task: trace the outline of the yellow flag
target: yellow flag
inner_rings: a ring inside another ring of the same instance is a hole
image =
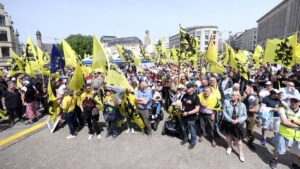
[[[239,50],[237,53],[236,57],[239,57],[239,59],[242,64],[246,64],[247,63],[248,55],[248,51],[243,50]]]
[[[0,117],[4,120],[8,120],[9,118],[10,117],[6,116],[5,112],[2,110],[0,110]]]
[[[48,82],[47,91],[49,96],[48,97],[48,102],[52,101],[56,101],[57,100],[55,96],[54,95],[53,91],[52,90],[51,83],[51,79],[49,78]]]
[[[108,71],[107,75],[105,79],[105,82],[108,84],[115,85],[113,86],[119,87],[125,89],[132,89],[132,88],[128,81],[122,72],[118,69],[117,65],[112,64],[109,70]]]
[[[19,78],[17,78],[16,83],[16,87],[17,89],[21,89],[22,85],[20,82]]]
[[[259,45],[257,45],[254,52],[253,56],[253,60],[255,64],[256,67],[259,67],[262,62],[263,56],[263,50],[261,46]]]
[[[39,47],[37,47],[37,51],[38,61],[41,67],[47,64],[49,64],[50,60],[50,58],[48,54],[43,52]]]
[[[181,54],[181,58],[189,62],[197,62],[198,46],[198,38],[191,35],[186,32],[186,30],[181,27],[180,26],[179,37],[180,51],[182,55]]]
[[[275,63],[280,65],[284,67],[290,68],[295,65],[296,61],[297,36],[298,38],[297,33],[293,35],[286,38],[282,40],[278,39],[271,39],[273,40],[268,39],[266,43],[266,45],[264,57],[264,62]]]
[[[245,80],[248,80],[248,76],[247,73],[248,71],[245,65],[245,63],[241,63],[243,62],[239,59],[242,58],[238,55],[240,54],[236,54],[232,56],[231,57],[231,67],[237,70],[240,74]]]
[[[77,65],[77,63],[79,59],[79,57],[76,53],[71,47],[64,39],[62,42],[64,55],[65,61],[65,66],[70,66],[68,67],[75,68]]]
[[[68,86],[68,88],[69,88],[75,91],[82,88],[84,84],[83,74],[80,64],[76,64],[78,65],[76,67],[73,75]]]
[[[143,47],[140,46],[140,52],[143,57],[148,61],[154,61],[150,53],[146,52],[143,48]]]
[[[172,61],[174,64],[178,64],[179,60],[180,51],[178,49],[172,48],[170,54],[171,52],[171,57]]]
[[[211,40],[210,40],[208,48],[205,55],[207,61],[210,62],[217,62],[218,55],[217,50],[213,42],[212,37]]]
[[[295,52],[296,60],[295,58],[296,64],[300,64],[300,44],[297,44]]]
[[[23,72],[24,72],[24,68],[22,58],[20,57],[12,50],[12,57],[15,61],[18,66],[20,71]]]
[[[12,52],[12,57],[10,62],[11,66],[11,68],[9,72],[9,76],[12,76],[18,73],[25,73],[24,67],[23,64],[23,60],[22,62],[21,57],[17,56],[15,52],[13,50]]]
[[[30,63],[30,64],[32,71],[39,71],[39,67],[40,68],[37,56],[37,53],[35,49],[34,45],[32,41],[32,39],[29,35],[27,42],[26,53],[26,63]]]
[[[92,66],[92,70],[94,71],[107,72],[107,68],[109,67],[109,62],[107,54],[103,46],[96,37],[95,35],[93,38],[93,53]]]
[[[231,65],[231,57],[232,59],[235,54],[235,51],[234,50],[230,45],[226,44],[225,43],[226,53],[225,51],[224,65],[229,66]]]
[[[218,62],[209,62],[208,67],[207,73],[208,72],[213,73],[224,74],[225,69],[224,68],[222,64]]]
[[[92,69],[91,68],[84,65],[81,66],[82,70],[82,71],[85,77],[91,74],[92,73]]]
[[[32,66],[30,62],[28,62],[27,64],[26,62],[25,70],[26,74],[33,78],[35,78],[35,74],[32,68]]]
[[[135,63],[133,64],[136,66],[141,66],[141,59],[136,52],[123,46],[117,45],[117,49],[120,57],[123,62]]]

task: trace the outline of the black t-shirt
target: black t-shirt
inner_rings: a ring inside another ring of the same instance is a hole
[[[1,97],[5,98],[5,105],[7,109],[14,109],[20,106],[20,94],[17,92],[4,91],[3,94],[3,96]]]
[[[277,104],[279,106],[280,103],[279,100],[273,99],[269,96],[265,97],[262,101],[262,103],[266,104],[267,107],[275,108]],[[277,117],[279,116],[278,112],[274,112],[274,116]]]
[[[35,98],[36,93],[34,89],[31,87],[29,87],[26,92],[25,95],[25,101],[26,103],[30,103],[36,100],[36,96]]]
[[[195,94],[190,95],[186,93],[186,95],[185,93],[181,100],[182,102],[183,111],[186,112],[188,112],[194,109],[195,109],[195,107],[200,105],[199,99],[197,95],[197,94],[193,93]],[[189,115],[186,117],[190,120],[196,120],[196,116],[198,115],[195,114],[191,114],[193,115]]]
[[[262,82],[258,82],[259,84],[259,86],[265,86],[266,81],[264,81],[268,78],[269,78],[270,75],[269,74],[266,70],[258,79],[261,80],[265,80]]]

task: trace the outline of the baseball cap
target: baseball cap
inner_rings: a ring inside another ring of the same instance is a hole
[[[294,100],[292,101],[298,101],[299,103],[300,99],[300,95],[294,96],[294,95],[290,97],[290,101]]]
[[[194,84],[190,82],[190,84],[189,82],[186,86],[186,88],[190,88],[194,87]]]
[[[266,84],[267,85],[272,85],[272,82],[271,81],[267,81]]]
[[[276,89],[274,89],[270,91],[270,93],[271,95],[276,94],[282,93],[278,90]]]

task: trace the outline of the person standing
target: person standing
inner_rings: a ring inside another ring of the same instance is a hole
[[[279,132],[275,137],[273,141],[274,141],[275,145],[275,153],[272,160],[269,163],[270,168],[275,169],[277,166],[278,160],[280,156],[281,155],[285,154],[287,150],[287,147],[291,147],[290,151],[292,155],[292,161],[291,168],[295,169],[300,168],[299,164],[300,158],[300,149],[299,145],[300,139],[300,130],[299,132],[300,124],[299,118],[300,116],[300,108],[299,110],[300,102],[300,97],[298,96],[292,96],[290,99],[290,105],[287,109],[283,107],[279,107],[279,112],[280,120],[281,120],[279,128]]]
[[[76,99],[72,90],[66,90],[61,105],[60,105],[65,115],[65,119],[69,127],[70,133],[70,135],[66,137],[68,138],[66,139],[71,139],[76,137],[75,132],[76,132],[76,128],[78,125],[76,118],[76,116],[74,112],[76,104]]]
[[[239,100],[240,96],[240,95],[239,91],[233,91],[231,101],[225,101],[223,107],[224,121],[222,125],[222,129],[223,129],[226,136],[228,147],[226,151],[227,154],[230,155],[232,151],[232,144],[233,138],[237,143],[237,145],[239,154],[239,158],[241,162],[244,162],[245,160],[243,153],[243,146],[242,139],[244,138],[242,130],[243,126],[243,123],[246,121],[247,117],[247,113],[246,106]]]
[[[25,93],[25,99],[24,97],[26,108],[26,115],[28,119],[27,124],[31,124],[36,117],[37,119],[39,115],[38,110],[38,106],[36,98],[36,91],[31,84],[29,84]]]
[[[117,117],[118,101],[116,96],[110,88],[106,88],[105,91],[106,91],[104,99],[103,98],[104,109],[103,113],[107,128],[107,133],[106,137],[113,136],[111,137],[115,138],[118,136],[117,125]]]
[[[199,120],[200,118],[200,133],[199,142],[202,142],[207,134],[209,134],[211,141],[212,147],[216,147],[215,134],[216,131],[215,130],[214,123],[215,125],[215,112],[218,105],[218,99],[214,96],[216,95],[211,94],[212,90],[209,86],[207,86],[204,88],[204,92],[203,92],[198,95],[200,103]]]
[[[83,112],[84,118],[86,121],[88,125],[89,131],[89,135],[88,140],[91,140],[95,132],[97,139],[101,139],[101,135],[99,125],[98,123],[99,119],[99,113],[96,107],[96,102],[94,98],[93,99],[93,94],[91,90],[91,86],[92,85],[88,84],[87,85],[84,92],[81,95],[81,100],[82,102],[80,106],[81,112]]]
[[[4,91],[2,97],[2,104],[4,111],[6,111],[9,116],[10,123],[10,127],[12,127],[14,124],[15,116],[16,112],[21,120],[22,118],[21,110],[23,108],[19,105],[22,105],[20,93],[16,91],[15,85],[13,82],[9,81],[7,91]]]
[[[138,92],[137,91],[136,101],[138,105],[138,111],[142,118],[144,122],[146,129],[146,131],[148,135],[152,135],[151,124],[150,126],[149,118],[149,114],[151,109],[152,103],[152,92],[150,88],[148,88],[146,82],[141,82],[140,85]]]
[[[190,83],[189,82],[186,86],[186,92],[183,96],[181,100],[182,102],[182,107],[183,111],[181,125],[182,131],[182,135],[183,139],[181,143],[183,145],[188,142],[188,131],[190,132],[191,136],[189,149],[193,149],[195,147],[196,143],[196,134],[195,123],[197,116],[198,111],[199,113],[199,104],[200,106],[199,99],[195,91],[195,87],[194,84]]]

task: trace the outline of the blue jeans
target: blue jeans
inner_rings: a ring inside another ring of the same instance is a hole
[[[74,112],[70,112],[65,114],[65,119],[68,125],[70,130],[70,134],[73,135],[75,135],[75,129],[78,125],[75,114]]]
[[[182,118],[181,122],[181,126],[182,130],[183,140],[188,140],[188,132],[192,133],[191,134],[191,137],[190,144],[196,144],[196,137],[197,139],[195,125],[195,120],[189,120],[185,118]]]
[[[106,122],[108,123],[108,134],[107,132],[108,135],[117,136],[118,135],[117,128],[117,120],[115,119],[116,120]]]
[[[155,113],[156,112],[155,114],[158,115],[160,114],[161,106],[162,105],[158,102],[159,103],[154,103],[154,106],[156,109]]]

